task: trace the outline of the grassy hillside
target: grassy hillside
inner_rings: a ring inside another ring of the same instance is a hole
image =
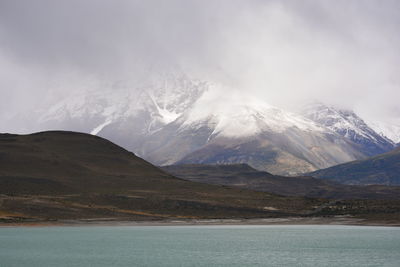
[[[317,179],[309,176],[289,177],[273,175],[267,172],[259,171],[246,164],[220,165],[207,165],[194,164],[190,165],[175,165],[162,167],[163,170],[176,176],[187,180],[211,184],[225,185],[272,193],[287,196],[301,196],[318,198],[341,199],[400,199],[400,187],[392,187],[375,185],[371,186],[356,186],[344,185],[321,179]]]
[[[320,170],[311,173],[309,174],[315,177],[322,178],[346,184],[370,184],[393,185],[400,185],[400,147],[392,151],[363,160],[355,161]]]

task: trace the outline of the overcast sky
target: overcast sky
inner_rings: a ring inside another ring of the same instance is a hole
[[[293,1],[189,0],[130,1],[120,0],[0,0],[0,115],[12,114],[32,107],[50,92],[61,97],[89,80],[129,80],[138,75],[144,69],[165,69],[178,67],[190,75],[221,83],[231,90],[238,90],[264,98],[269,103],[291,109],[296,103],[317,99],[333,104],[355,109],[363,114],[380,118],[391,116],[400,116],[400,1],[336,0]]]

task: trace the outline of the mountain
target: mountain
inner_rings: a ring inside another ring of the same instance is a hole
[[[397,148],[392,151],[366,159],[351,162],[316,171],[308,174],[316,177],[331,180],[346,184],[370,184],[393,185],[400,185],[400,148]]]
[[[168,174],[130,152],[100,137],[80,133],[53,131],[27,135],[0,134],[0,221],[34,221],[68,219],[146,220],[172,218],[200,218],[263,217],[297,215],[312,212],[314,205],[322,205],[325,201],[283,197],[272,194],[185,181]],[[264,207],[274,207],[274,211],[264,209]]]
[[[255,168],[283,175],[294,175],[315,170],[366,157],[374,151],[384,151],[390,145],[380,135],[376,143],[363,145],[355,139],[348,138],[340,133],[298,114],[292,113],[273,106],[250,94],[217,84],[192,78],[180,72],[172,72],[152,76],[152,79],[139,80],[131,83],[123,82],[101,85],[100,88],[90,87],[75,91],[57,103],[43,107],[35,112],[30,112],[39,119],[31,118],[26,120],[38,129],[59,129],[80,131],[104,137],[129,150],[156,165],[185,164],[192,163],[215,164],[247,163]]]
[[[332,181],[322,179],[318,179],[308,176],[289,177],[273,175],[267,172],[259,171],[246,164],[220,165],[209,165],[193,164],[191,165],[174,165],[161,167],[163,170],[177,177],[191,181],[212,184],[232,186],[242,188],[288,196],[301,196],[317,198],[342,199],[400,199],[400,187],[379,186],[379,185],[364,186],[346,185],[336,183]]]
[[[288,174],[292,175],[307,170],[313,170],[364,157],[363,153],[359,152],[357,146],[343,137],[300,116],[269,105],[257,99],[247,96],[233,94],[226,96],[223,103],[210,101],[213,97],[206,93],[195,104],[191,109],[176,120],[148,138],[149,143],[144,154],[146,158],[158,165],[183,164],[219,164],[246,163],[257,169],[266,170],[275,174]]]
[[[350,110],[340,109],[317,102],[308,105],[303,109],[302,114],[306,117],[346,138],[359,146],[361,151],[366,155],[371,156],[383,153],[392,150],[394,147],[394,142],[388,138],[376,132],[356,114]]]

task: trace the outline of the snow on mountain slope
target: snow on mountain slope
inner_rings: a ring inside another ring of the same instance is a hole
[[[148,81],[131,85],[120,82],[115,84],[105,85],[101,88],[87,88],[76,92],[51,107],[39,117],[39,123],[43,125],[51,125],[63,129],[77,130],[94,134],[100,134],[106,128],[113,124],[129,121],[133,123],[133,120],[137,119],[143,124],[140,131],[144,134],[148,134],[173,121],[181,115],[186,109],[192,105],[203,92],[207,90],[207,83],[190,79],[186,75],[162,74]],[[146,121],[143,121],[144,116]]]
[[[382,136],[376,132],[368,125],[356,114],[352,111],[348,110],[340,109],[320,103],[311,103],[303,108],[302,114],[306,117],[321,125],[326,127],[346,138],[359,145],[361,150],[370,156],[386,152],[394,148],[394,143],[386,137]]]
[[[291,127],[296,127],[305,131],[324,131],[324,129],[311,121],[293,113],[287,112],[273,106],[257,98],[249,96],[245,94],[233,91],[230,95],[216,95],[216,92],[227,91],[225,90],[215,90],[211,89],[201,97],[189,111],[184,115],[181,130],[207,120],[215,125],[211,136],[240,137],[253,136],[266,131],[282,132]]]
[[[399,144],[400,142],[400,118],[396,119],[397,118],[390,118],[383,121],[369,120],[368,123],[371,127],[373,129],[382,136],[386,137],[393,141],[394,143]]]

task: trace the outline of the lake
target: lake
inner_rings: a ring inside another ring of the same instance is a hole
[[[244,226],[108,226],[56,227],[0,227],[0,267],[23,266],[108,266],[275,266],[400,266],[400,228],[392,227],[334,226]]]

